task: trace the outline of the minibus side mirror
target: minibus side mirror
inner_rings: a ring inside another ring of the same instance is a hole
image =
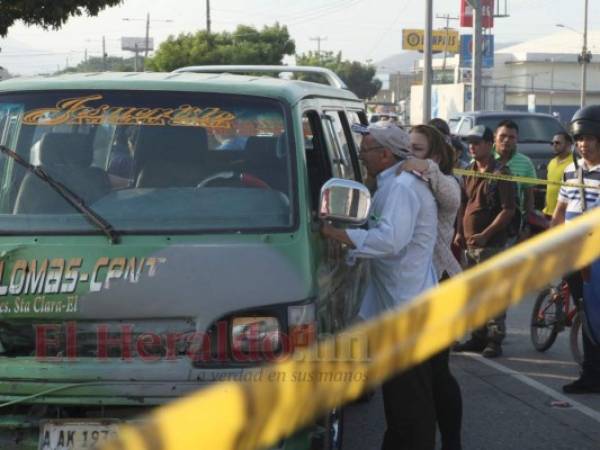
[[[325,183],[321,189],[319,205],[319,218],[331,221],[340,224],[359,226],[365,223],[367,220],[371,204],[371,196],[369,190],[362,184],[354,181],[336,178],[332,178]]]

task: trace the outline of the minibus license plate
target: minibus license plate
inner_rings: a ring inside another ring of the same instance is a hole
[[[40,427],[40,434],[38,450],[93,450],[106,441],[117,436],[118,421],[103,420],[93,421],[67,420],[44,421]]]

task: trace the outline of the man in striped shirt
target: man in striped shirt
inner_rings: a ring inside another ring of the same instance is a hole
[[[574,219],[599,202],[600,194],[600,165],[600,105],[583,107],[574,116],[571,125],[577,148],[582,157],[577,163],[572,163],[565,169],[564,181],[594,187],[596,189],[582,188],[577,186],[563,185],[559,192],[558,202],[552,220],[552,225],[557,225]],[[570,394],[587,393],[600,393],[600,345],[596,344],[584,331],[583,336],[583,357],[582,370],[579,378],[563,387],[563,391]],[[584,302],[598,301],[598,299],[584,297],[583,280],[579,271],[566,277],[574,299],[584,298]],[[598,280],[589,280],[592,284]]]

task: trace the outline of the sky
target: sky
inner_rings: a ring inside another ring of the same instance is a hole
[[[402,28],[424,28],[426,0],[214,0],[211,3],[211,29],[215,31],[232,30],[239,24],[251,25],[259,28],[276,22],[287,25],[298,54],[317,49],[317,38],[321,38],[321,50],[342,51],[344,58],[364,62],[377,62],[391,55],[402,52]],[[144,37],[146,14],[150,14],[150,36],[154,38],[155,47],[171,35],[195,32],[206,27],[206,0],[126,0],[119,6],[106,9],[96,17],[73,17],[59,31],[46,30],[17,23],[10,28],[6,38],[0,40],[0,65],[12,73],[26,75],[51,72],[75,65],[84,59],[86,52],[90,56],[102,56],[102,37],[105,36],[107,53],[116,56],[132,56],[121,50],[121,37]],[[496,20],[494,31],[496,42],[519,42],[562,31],[554,25],[561,23],[580,31],[584,28],[584,0],[496,0],[504,11],[505,3],[509,17]],[[458,16],[460,0],[434,0],[434,15]],[[589,29],[600,29],[600,1],[591,1],[589,9]],[[445,19],[435,19],[434,27],[445,27]],[[458,21],[450,21],[450,26],[458,27]],[[123,18],[137,19],[131,22]]]

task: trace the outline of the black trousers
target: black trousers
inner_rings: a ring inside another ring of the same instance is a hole
[[[442,450],[461,450],[461,440],[462,400],[459,386],[449,369],[449,349],[446,349],[424,362],[396,376],[384,383],[382,387],[385,413],[387,426],[381,450],[433,450],[435,445],[436,418],[442,439]]]
[[[435,450],[436,416],[433,389],[432,367],[430,359],[397,375],[382,384],[385,417],[387,425],[381,450]]]
[[[461,450],[462,398],[460,387],[457,381],[450,371],[449,364],[449,359],[450,349],[446,349],[441,352],[430,360],[432,371],[432,382],[434,401],[438,425],[441,437],[441,450]]]

